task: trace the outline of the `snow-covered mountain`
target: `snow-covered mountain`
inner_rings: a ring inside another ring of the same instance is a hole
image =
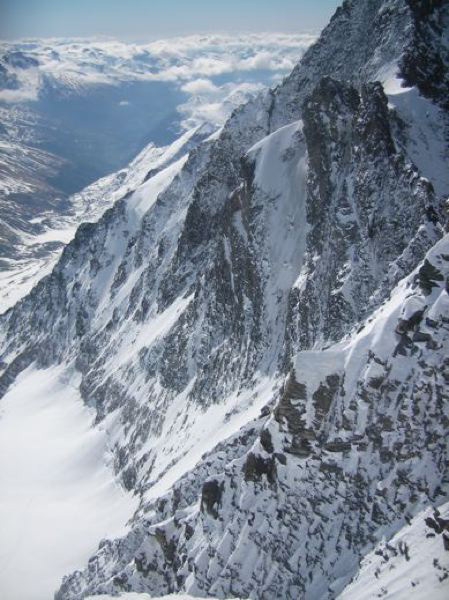
[[[42,207],[31,206],[31,210],[39,215],[29,220],[29,207],[23,206],[21,200],[11,202],[11,214],[18,225],[13,231],[4,223],[5,243],[10,246],[4,249],[0,263],[0,312],[3,312],[28,293],[36,283],[52,270],[65,245],[72,240],[80,223],[96,220],[119,199],[133,191],[140,186],[147,176],[162,168],[211,135],[211,128],[208,123],[192,127],[167,147],[158,147],[151,143],[126,167],[99,180],[70,197],[63,206],[51,207],[42,212]],[[2,207],[6,216],[9,206],[7,195]],[[34,190],[30,192],[34,200],[38,198]]]
[[[2,352],[1,391],[5,394],[43,370],[77,383],[77,390],[109,438],[115,473],[140,502],[123,537],[103,540],[84,568],[67,575],[55,597],[59,600],[79,599],[98,594],[145,593],[155,596],[176,592],[198,596],[309,600],[358,597],[358,585],[371,594],[383,593],[445,594],[448,587],[446,562],[447,542],[449,384],[449,236],[445,233],[449,190],[449,149],[447,100],[449,7],[443,0],[345,0],[318,41],[280,85],[237,108],[219,132],[150,173],[139,187],[118,201],[96,222],[82,225],[51,273],[1,318]],[[403,544],[424,534],[423,514],[437,537],[431,543],[423,542],[434,570],[415,574],[395,560],[399,584],[374,557],[394,547],[418,560]]]
[[[33,284],[51,269],[65,244],[72,239],[74,231],[83,220],[96,220],[116,198],[116,176],[103,178],[100,191],[95,183],[82,194],[77,193],[99,178],[121,169],[119,177],[123,177],[126,164],[149,143],[143,157],[176,141],[184,133],[197,131],[200,126],[214,131],[223,124],[234,108],[289,71],[314,38],[310,35],[190,36],[141,44],[119,42],[114,40],[77,40],[65,39],[31,40],[0,44],[0,201],[2,208],[0,224],[0,312],[4,311],[30,290]],[[151,169],[151,161],[146,160],[147,169]]]

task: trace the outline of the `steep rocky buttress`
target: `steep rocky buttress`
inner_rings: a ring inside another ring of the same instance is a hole
[[[115,468],[125,486],[139,495],[140,505],[124,538],[103,541],[85,569],[66,576],[56,597],[60,600],[80,599],[92,594],[143,591],[155,595],[181,590],[199,596],[295,599],[336,598],[356,574],[360,562],[383,538],[390,539],[417,514],[448,501],[449,349],[449,240],[445,232],[445,201],[449,194],[447,99],[443,91],[447,75],[448,6],[444,3],[403,0],[346,0],[292,74],[279,86],[236,110],[221,131],[155,174],[108,210],[98,223],[82,225],[51,274],[1,319],[3,393],[25,367],[62,364],[81,373],[81,395],[105,424],[113,444]]]

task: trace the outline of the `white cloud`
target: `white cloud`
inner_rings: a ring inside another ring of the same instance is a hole
[[[0,90],[0,101],[12,104],[37,100],[37,89],[32,89],[20,88],[16,90],[6,89]]]
[[[0,101],[11,103],[17,103],[37,100],[40,81],[40,77],[39,70],[35,68],[25,69],[16,69],[10,66],[8,69],[16,80],[18,85],[17,89],[0,89]],[[1,56],[1,47],[0,49],[0,58]]]
[[[2,92],[11,102],[36,98],[44,76],[72,88],[104,83],[113,85],[121,81],[173,81],[182,86],[194,81],[221,75],[265,70],[285,74],[291,69],[314,39],[312,35],[304,34],[292,35],[272,33],[268,34],[228,35],[196,35],[157,41],[145,44],[126,43],[115,40],[94,40],[60,39],[25,41],[0,45],[0,56],[9,50],[19,50],[31,55],[39,61],[38,73],[31,85],[27,82],[21,82],[19,90]],[[16,75],[22,76],[24,72],[14,71]],[[202,93],[207,91],[204,86]]]
[[[99,84],[115,85],[121,82],[136,81],[159,81],[172,82],[189,97],[178,109],[181,119],[181,128],[185,130],[206,122],[213,127],[220,127],[235,108],[263,89],[262,82],[268,86],[279,81],[291,70],[314,39],[309,35],[266,34],[234,35],[200,35],[161,40],[145,44],[135,44],[112,40],[61,40],[55,39],[0,45],[0,63],[2,54],[10,49],[19,50],[30,54],[39,61],[39,67],[30,71],[27,76],[15,69],[14,74],[20,78],[19,90],[0,90],[0,100],[6,100],[12,103],[36,99],[43,81],[53,82],[65,90],[77,93],[88,86]],[[125,107],[129,102],[122,100],[118,104]]]
[[[195,95],[202,94],[216,94],[221,89],[208,79],[200,78],[195,80],[190,81],[181,86],[181,90],[189,94]]]
[[[251,97],[260,92],[265,87],[261,84],[245,82],[231,82],[220,86],[214,86],[214,90],[212,94],[199,94],[192,91],[190,99],[185,103],[177,108],[182,116],[181,127],[186,130],[203,123],[207,123],[214,127],[222,126],[234,108],[245,102]],[[209,80],[197,80],[189,83],[193,84],[193,90],[197,81],[204,82]],[[184,87],[190,87],[188,82]]]

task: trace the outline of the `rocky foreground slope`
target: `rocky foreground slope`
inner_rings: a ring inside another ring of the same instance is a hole
[[[102,593],[147,592],[155,596],[178,591],[198,596],[307,599],[336,598],[356,574],[360,562],[384,537],[391,538],[418,513],[448,501],[449,250],[444,203],[449,194],[448,117],[444,87],[447,78],[449,9],[444,1],[392,0],[345,0],[318,41],[282,85],[237,110],[219,133],[149,177],[147,181],[108,210],[98,223],[82,225],[51,274],[1,319],[3,372],[0,383],[3,393],[25,367],[61,365],[81,373],[80,392],[107,429],[114,447],[115,467],[125,486],[139,495],[140,505],[124,538],[103,542],[84,570],[66,577],[56,597],[66,600]],[[443,576],[434,586],[448,586]]]

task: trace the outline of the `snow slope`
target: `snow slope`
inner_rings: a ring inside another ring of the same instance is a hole
[[[81,567],[103,538],[124,534],[126,523],[137,507],[137,499],[123,490],[113,473],[112,462],[105,429],[94,426],[95,412],[83,404],[79,391],[80,376],[71,367],[60,367],[41,370],[30,367],[20,375],[2,400],[0,422],[0,574],[2,597],[9,600],[48,600],[60,585],[62,577],[69,571]]]
[[[449,533],[437,525],[440,518],[448,522],[449,516],[449,504],[447,503],[435,509],[428,508],[413,519],[410,524],[403,527],[392,539],[383,541],[363,559],[360,570],[354,580],[337,599],[340,600],[370,600],[376,598],[403,600],[410,598],[414,600],[446,600],[449,592],[449,553],[446,546],[449,542]]]
[[[70,208],[62,215],[48,211],[33,219],[30,224],[34,230],[27,233],[17,231],[20,241],[16,242],[17,256],[1,257],[0,280],[0,313],[11,307],[32,289],[40,279],[51,272],[65,245],[72,240],[80,223],[95,221],[118,200],[141,185],[149,172],[155,173],[169,164],[209,135],[210,131],[208,127],[197,126],[187,131],[170,145],[165,147],[158,147],[150,143],[126,168],[100,179],[69,199]]]
[[[424,164],[411,158],[415,137],[411,112],[397,113],[377,76],[385,66],[409,60],[417,48],[443,48],[439,22],[445,23],[445,8],[440,1],[427,8],[418,0],[346,0],[316,44],[282,84],[235,111],[220,131],[148,179],[104,214],[97,223],[82,225],[50,274],[0,320],[2,352],[0,391],[5,394],[19,373],[32,364],[48,368],[74,361],[81,378],[80,393],[110,434],[114,467],[126,488],[137,493],[141,501],[124,536],[104,541],[83,569],[66,576],[57,594],[58,600],[78,600],[95,594],[148,593],[155,596],[175,591],[196,596],[330,600],[342,592],[358,570],[360,559],[428,507],[448,501],[448,309],[449,245],[441,196],[449,171],[434,188]],[[421,77],[424,69],[431,75],[433,62],[425,58],[416,81],[406,80],[439,111],[429,111],[429,121],[448,120],[440,95],[429,95]],[[418,44],[419,28],[427,21],[436,30]]]

